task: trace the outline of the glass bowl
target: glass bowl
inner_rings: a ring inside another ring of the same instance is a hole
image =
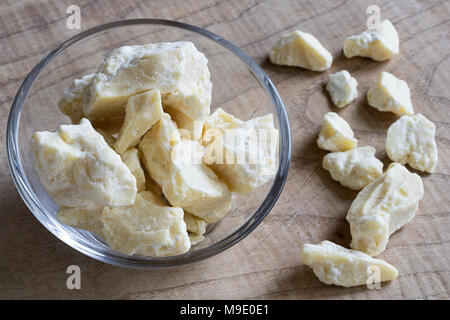
[[[21,196],[30,210],[43,225],[54,235],[73,248],[91,257],[104,262],[124,267],[151,269],[183,265],[205,259],[225,250],[246,237],[267,215],[279,197],[287,177],[291,152],[290,130],[287,115],[280,97],[272,82],[258,65],[241,50],[221,37],[203,29],[186,24],[167,20],[147,19],[134,19],[105,24],[80,33],[64,42],[54,49],[35,66],[23,82],[13,102],[8,121],[7,132],[7,150],[10,169],[15,184]],[[219,107],[244,120],[269,113],[273,114],[276,126],[279,130],[279,147],[277,155],[278,170],[274,179],[247,196],[236,196],[231,210],[221,222],[208,226],[206,239],[195,246],[186,254],[171,257],[155,258],[139,256],[130,256],[111,250],[100,238],[89,232],[62,224],[56,218],[57,206],[42,187],[33,171],[30,153],[30,138],[35,131],[56,130],[59,125],[70,123],[69,119],[60,112],[57,106],[57,102],[72,80],[86,74],[95,72],[102,59],[107,52],[119,46],[169,41],[191,41],[207,58],[213,84],[211,112]]]

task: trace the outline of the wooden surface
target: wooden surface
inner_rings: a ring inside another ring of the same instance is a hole
[[[220,35],[239,46],[261,65],[276,85],[288,111],[293,141],[292,164],[284,191],[271,213],[251,235],[230,249],[205,261],[181,268],[157,271],[128,270],[101,263],[85,256],[61,242],[44,228],[25,206],[14,186],[9,173],[4,142],[0,146],[0,298],[73,298],[174,299],[180,298],[333,299],[448,299],[450,278],[450,208],[450,142],[449,73],[450,1],[342,1],[208,0],[152,1],[134,0],[126,1],[80,0],[82,30],[107,22],[121,19],[151,17],[177,20],[203,27]],[[358,100],[339,112],[351,124],[361,145],[371,145],[377,149],[377,156],[386,164],[390,163],[384,151],[385,131],[395,119],[392,115],[381,113],[367,106],[364,94],[381,71],[386,70],[407,81],[411,89],[414,108],[436,123],[439,162],[435,173],[423,176],[425,195],[415,219],[392,236],[387,249],[380,257],[396,266],[400,273],[399,278],[376,291],[361,287],[347,289],[326,285],[318,281],[310,269],[300,263],[299,252],[303,242],[316,243],[326,239],[347,246],[350,240],[349,229],[344,217],[356,193],[338,184],[321,167],[321,160],[325,153],[316,147],[315,142],[323,114],[337,109],[332,107],[324,89],[327,73],[347,69],[358,79]],[[66,8],[75,1],[0,0],[0,126],[4,135],[11,102],[21,82],[34,65],[55,45],[79,31],[66,29]],[[366,9],[369,4],[379,4],[382,18],[390,18],[399,32],[401,54],[384,64],[358,58],[349,60],[342,56],[343,38],[365,30]],[[275,66],[268,62],[267,53],[283,32],[299,29],[316,35],[335,57],[332,68],[324,73],[309,72],[301,69]],[[81,267],[81,290],[67,290],[66,285],[66,267],[73,264]]]

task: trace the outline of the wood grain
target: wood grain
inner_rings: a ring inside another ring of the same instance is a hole
[[[10,177],[4,143],[0,147],[0,218],[0,299],[18,298],[39,299],[45,298],[152,299],[203,298],[268,299],[448,299],[450,278],[450,196],[450,107],[450,58],[450,1],[348,1],[204,0],[156,1],[80,0],[83,30],[114,20],[149,17],[177,20],[203,27],[222,36],[240,47],[262,66],[276,85],[288,111],[292,133],[293,154],[291,168],[286,186],[274,209],[261,225],[243,241],[221,254],[190,266],[160,271],[127,270],[98,262],[79,253],[55,238],[32,215],[21,200]],[[300,246],[306,242],[315,243],[325,239],[347,246],[350,240],[349,229],[344,217],[356,193],[339,185],[321,167],[321,160],[325,153],[316,147],[315,141],[323,114],[329,111],[339,112],[355,130],[360,145],[371,145],[377,149],[377,156],[386,164],[390,163],[384,150],[385,131],[396,117],[368,108],[365,98],[367,89],[382,69],[391,72],[409,84],[415,109],[436,123],[439,161],[435,174],[422,175],[425,187],[425,196],[415,219],[392,236],[387,249],[380,257],[396,266],[400,273],[398,280],[382,285],[382,290],[369,290],[363,287],[345,289],[322,284],[299,260]],[[77,32],[66,28],[66,8],[73,0],[23,1],[0,1],[0,126],[4,135],[11,102],[21,82],[34,65],[52,48]],[[342,54],[342,43],[346,36],[359,33],[365,28],[366,7],[376,3],[381,9],[382,18],[390,18],[400,34],[401,54],[390,61],[382,63],[360,58],[346,59]],[[294,68],[275,66],[268,62],[267,53],[282,33],[298,29],[315,34],[336,58],[331,69],[323,73],[316,73]],[[324,88],[327,74],[346,68],[358,81],[359,98],[347,108],[338,110],[332,106]],[[80,265],[82,275],[82,290],[66,289],[66,267],[72,264]]]

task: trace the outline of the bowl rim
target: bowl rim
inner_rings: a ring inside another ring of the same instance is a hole
[[[259,65],[242,50],[220,36],[202,28],[176,21],[159,19],[127,19],[103,24],[79,33],[64,41],[38,62],[33,68],[22,83],[13,101],[9,115],[7,125],[6,139],[7,155],[10,172],[18,192],[29,209],[38,220],[55,236],[76,250],[90,257],[103,262],[122,267],[144,269],[156,269],[186,265],[211,257],[229,248],[239,242],[254,230],[268,214],[278,199],[286,182],[291,156],[291,138],[288,117],[282,101],[275,87],[269,78]],[[90,36],[106,30],[124,26],[141,25],[150,25],[167,26],[190,31],[207,38],[224,47],[230,51],[244,62],[269,96],[278,114],[280,135],[280,145],[279,166],[271,188],[258,208],[248,220],[236,230],[223,239],[207,247],[176,256],[156,258],[126,255],[115,251],[101,252],[75,239],[73,235],[46,220],[47,214],[45,209],[29,184],[21,162],[19,150],[19,126],[21,111],[28,93],[34,82],[47,65],[60,53],[70,46]]]

